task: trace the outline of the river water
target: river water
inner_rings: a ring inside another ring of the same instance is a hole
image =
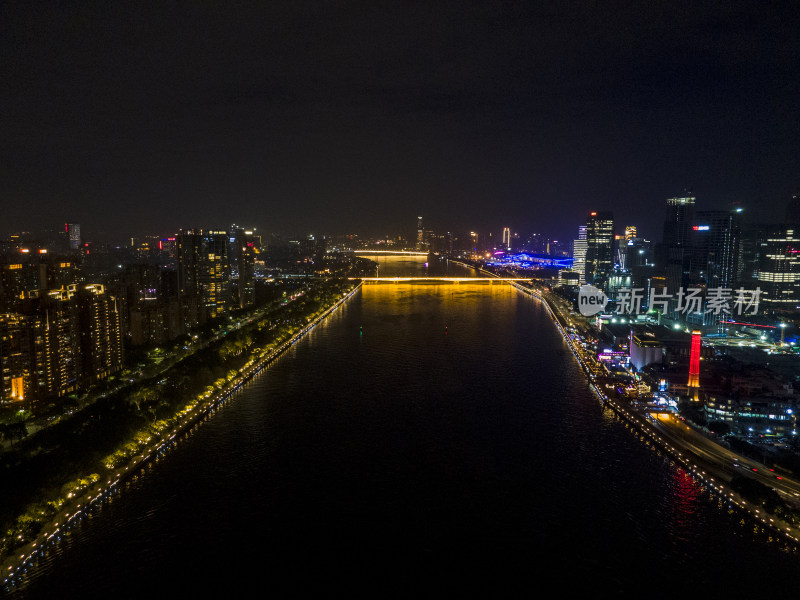
[[[367,587],[378,596],[489,591],[497,594],[520,585],[527,595],[543,593],[555,582],[559,594],[603,590],[629,597],[691,595],[735,597],[800,589],[800,557],[723,505],[601,405],[589,392],[584,376],[541,305],[507,285],[469,284],[366,284],[361,291],[214,414],[64,536],[12,592],[28,597],[165,595],[171,591],[228,597],[246,590],[262,595],[301,595],[316,589],[338,596]],[[424,273],[424,258],[382,259],[380,275]],[[449,274],[465,273],[450,265]]]

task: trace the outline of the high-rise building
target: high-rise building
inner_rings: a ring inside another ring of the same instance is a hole
[[[203,237],[203,244],[201,258],[200,282],[203,301],[207,313],[210,318],[218,317],[224,315],[230,307],[231,300],[230,277],[230,258],[229,237],[227,231],[208,231]]]
[[[229,237],[227,231],[207,231],[191,229],[181,231],[177,236],[178,280],[181,298],[200,298],[206,318],[220,317],[227,312],[231,305],[230,271],[231,267]],[[194,326],[187,322],[187,328]]]
[[[596,286],[603,286],[614,269],[614,229],[613,214],[609,212],[593,212],[588,213],[586,240],[587,244],[586,257],[586,282]]]
[[[65,223],[65,230],[68,239],[69,249],[73,251],[79,251],[81,247],[81,237],[80,224],[76,223]]]
[[[75,300],[75,285],[65,289],[53,290],[42,296],[31,300],[23,310],[28,322],[31,347],[31,371],[34,396],[40,398],[52,396],[62,396],[78,389],[82,371],[82,357],[80,349],[80,324],[77,304]]]
[[[663,231],[662,243],[658,248],[656,254],[656,268],[664,275],[667,289],[669,294],[677,294],[681,287],[688,288],[691,269],[691,260],[692,226],[694,215],[695,197],[688,195],[667,199],[667,208]],[[673,316],[677,316],[676,304],[673,304],[668,312]]]
[[[667,210],[663,233],[663,243],[668,246],[676,246],[685,247],[690,245],[691,241],[691,228],[694,215],[695,201],[695,197],[692,196],[667,198]]]
[[[253,237],[253,231],[241,229],[236,231],[236,237],[237,255],[236,260],[238,276],[238,307],[243,309],[255,305],[255,265],[256,243]]]
[[[422,216],[418,216],[417,231],[416,246],[416,250],[419,252],[425,251],[424,236],[424,232],[423,225]]]
[[[587,249],[586,236],[586,225],[579,226],[578,235],[578,239],[573,241],[573,270],[579,274],[579,284],[581,285],[586,282],[586,253]]]
[[[200,275],[201,261],[202,231],[193,229],[180,231],[176,238],[176,248],[179,294],[183,297],[191,297],[200,296],[200,284],[199,279]]]
[[[83,379],[88,382],[103,378],[121,369],[123,362],[123,349],[120,325],[120,312],[117,299],[106,292],[105,287],[100,284],[92,284],[84,287],[78,294],[78,302],[80,329],[80,346]]]
[[[509,227],[504,227],[502,234],[502,245],[507,251],[511,251],[511,232]]]
[[[776,308],[787,308],[796,309],[800,304],[800,231],[790,226],[777,227],[776,225],[760,244],[759,255],[759,266],[757,274],[758,284],[762,293],[761,300],[767,305]]]
[[[34,384],[31,374],[32,353],[31,352],[29,330],[27,320],[23,315],[6,313],[0,315],[0,402],[20,401],[32,398],[34,394]]]
[[[692,230],[691,257],[691,279],[696,284],[704,285],[708,288],[731,288],[735,285],[739,271],[738,263],[740,255],[739,247],[741,236],[737,211],[718,211],[696,211]]]
[[[636,226],[626,226],[625,229],[624,239],[627,240],[631,240],[637,237],[637,230]]]

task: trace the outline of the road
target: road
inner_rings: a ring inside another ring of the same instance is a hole
[[[675,415],[659,414],[651,416],[650,423],[662,436],[668,439],[674,444],[691,452],[702,462],[709,472],[714,472],[717,478],[729,480],[735,475],[747,476],[775,489],[786,500],[796,505],[800,496],[800,483],[782,472],[778,472],[759,462],[741,456],[731,450],[716,443],[693,429]]]

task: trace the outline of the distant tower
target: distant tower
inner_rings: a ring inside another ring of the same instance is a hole
[[[700,362],[701,340],[701,331],[697,330],[692,330],[690,362],[689,371],[688,388],[693,400],[699,400],[699,370]]]
[[[506,250],[511,251],[511,235],[510,228],[504,227],[502,235],[502,243]]]
[[[416,249],[418,251],[425,251],[424,244],[424,231],[423,227],[422,216],[418,216],[417,236]]]
[[[627,240],[631,240],[637,237],[637,230],[636,226],[626,226],[625,228],[625,232],[624,239]]]
[[[71,250],[78,251],[81,245],[81,241],[80,224],[74,223],[65,223],[65,231],[67,235],[69,243],[69,249]]]

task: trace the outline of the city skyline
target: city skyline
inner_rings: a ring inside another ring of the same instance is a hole
[[[6,3],[0,6],[0,184],[0,596],[189,596],[299,593],[364,591],[372,596],[479,595],[503,596],[567,581],[572,594],[636,598],[662,592],[652,573],[667,573],[669,595],[793,596],[800,585],[800,115],[800,4],[668,2],[309,3],[279,0],[253,3]]]

